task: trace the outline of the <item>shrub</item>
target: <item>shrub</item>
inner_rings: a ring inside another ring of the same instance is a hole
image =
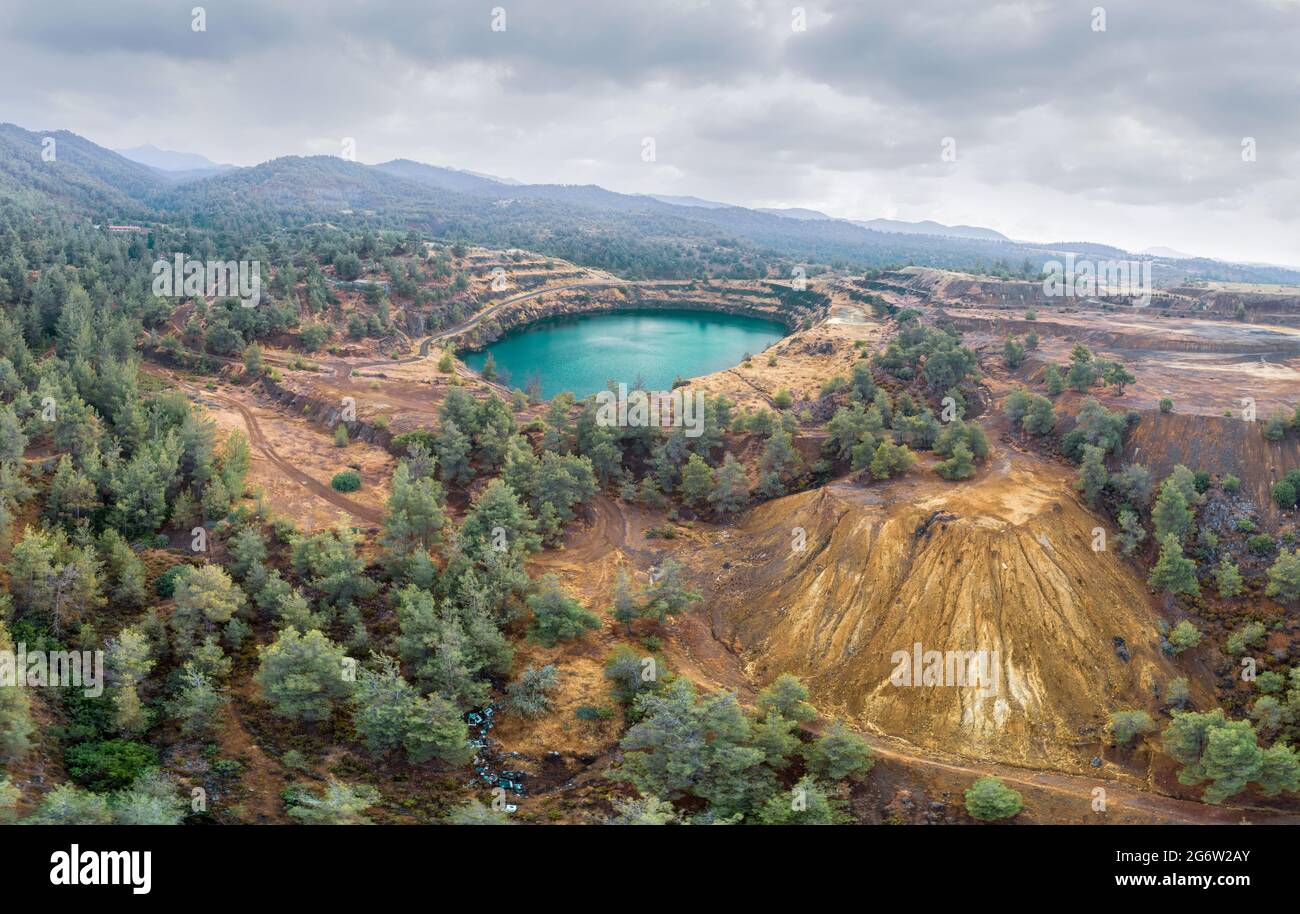
[[[359,474],[354,471],[349,470],[338,473],[331,479],[331,485],[336,491],[343,492],[351,492],[359,490],[361,486],[361,480]]]
[[[1188,620],[1184,619],[1175,625],[1168,636],[1168,640],[1173,647],[1175,654],[1196,646],[1202,640],[1202,633]]]
[[[1266,555],[1272,552],[1276,547],[1275,541],[1269,536],[1265,534],[1252,535],[1248,540],[1248,546],[1251,551],[1260,555]]]
[[[155,590],[161,597],[168,598],[174,596],[177,577],[185,571],[189,566],[182,564],[177,564],[170,567],[159,576],[155,583]]]
[[[987,777],[978,780],[964,793],[967,811],[973,818],[983,821],[994,821],[1014,816],[1022,810],[1022,798],[1020,793],[1003,785],[997,778]]]
[[[508,689],[508,708],[527,718],[534,719],[540,718],[552,710],[550,694],[558,685],[558,674],[554,665],[548,664],[539,669],[529,666]]]
[[[159,766],[158,752],[150,746],[136,741],[120,739],[79,743],[70,747],[65,751],[64,758],[69,775],[75,780],[97,791],[108,791],[124,788],[135,782],[140,775]]]
[[[1257,621],[1251,621],[1227,638],[1225,649],[1229,654],[1243,654],[1247,648],[1257,645],[1265,639],[1267,631],[1264,625]]]
[[[1146,711],[1138,710],[1113,712],[1109,717],[1107,727],[1115,746],[1130,746],[1141,736],[1151,731],[1154,727],[1152,719]]]

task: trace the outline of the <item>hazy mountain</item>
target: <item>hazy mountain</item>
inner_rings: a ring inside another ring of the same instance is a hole
[[[166,172],[179,172],[190,173],[227,171],[236,167],[232,165],[216,163],[199,154],[164,150],[151,145],[144,145],[126,149],[114,150],[120,155],[132,161]]]
[[[834,218],[818,211],[804,208],[790,207],[792,208],[756,208],[756,211],[770,214],[785,218],[805,220],[830,220]]]
[[[904,234],[917,234],[956,238],[979,239],[993,241],[1010,242],[1009,238],[994,230],[977,226],[961,225],[949,226],[929,220],[914,222],[879,218],[871,220],[850,220],[854,224],[871,230]]]
[[[879,218],[871,220],[840,220],[819,211],[805,208],[792,207],[788,208],[757,208],[756,211],[791,219],[825,221],[844,221],[868,230],[888,233],[986,240],[1012,243],[1011,239],[991,229],[964,225],[948,226],[930,220],[915,222]]]
[[[681,196],[650,194],[643,195],[661,202],[679,206],[710,208],[721,208],[731,205],[692,196]]]
[[[519,182],[469,171],[429,165],[406,159],[398,159],[372,166],[377,170],[432,186],[459,192],[498,193],[511,186],[518,186]]]
[[[1168,247],[1154,246],[1145,249],[1140,253],[1154,257],[1170,259],[1194,259],[1196,255],[1186,253]]]

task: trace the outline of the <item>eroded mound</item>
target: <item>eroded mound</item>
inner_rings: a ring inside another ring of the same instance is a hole
[[[807,679],[816,702],[866,727],[926,746],[1025,764],[1078,768],[1095,754],[1106,714],[1115,709],[1155,708],[1159,689],[1176,675],[1159,650],[1157,621],[1141,581],[1113,552],[1092,550],[1097,520],[1074,499],[1060,470],[1036,463],[1021,470],[1004,463],[984,479],[957,487],[913,482],[864,489],[841,485],[776,500],[754,511],[731,541],[737,544],[730,568],[722,572],[713,603],[714,632],[743,651],[754,674],[764,682],[787,670]],[[806,546],[798,552],[799,527],[805,531]],[[919,645],[921,668],[912,670]]]

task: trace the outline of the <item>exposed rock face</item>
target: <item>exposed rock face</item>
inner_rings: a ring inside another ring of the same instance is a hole
[[[1106,714],[1115,709],[1154,708],[1158,688],[1177,675],[1159,651],[1157,621],[1141,581],[1113,552],[1093,552],[1095,519],[1075,501],[1058,470],[1012,470],[1005,465],[980,482],[940,487],[925,481],[864,489],[839,485],[774,501],[755,510],[731,542],[744,544],[720,578],[712,608],[717,636],[738,645],[761,681],[788,670],[805,678],[819,707],[847,716],[860,725],[925,746],[1001,760],[1079,770],[1094,755]],[[920,644],[921,670],[910,670],[919,686],[899,685],[903,655],[909,668]],[[940,685],[928,685],[924,669],[937,663]],[[799,526],[807,532],[802,553],[793,548]]]
[[[687,296],[655,297],[637,294],[623,300],[603,300],[585,301],[574,297],[541,302],[535,298],[504,310],[454,338],[455,347],[460,351],[476,351],[485,348],[514,329],[551,317],[611,313],[627,310],[676,310],[716,312],[758,317],[783,323],[791,329],[811,313],[803,310],[794,311],[781,309],[775,299],[748,299],[743,297],[708,299],[700,299]]]

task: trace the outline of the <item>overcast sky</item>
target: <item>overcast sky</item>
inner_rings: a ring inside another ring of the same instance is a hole
[[[406,2],[399,0],[208,0],[205,32],[192,30],[194,0],[5,0],[0,7],[0,118],[34,130],[70,129],[112,149],[151,144],[240,165],[288,154],[339,154],[343,137],[355,137],[357,159],[370,163],[401,157],[535,182],[596,183],[617,191],[691,195],[749,206],[802,206],[849,218],[885,217],[985,225],[1022,240],[1098,240],[1138,251],[1152,245],[1238,260],[1300,263],[1300,0],[1164,0],[1000,2],[996,0],[856,0],[668,2],[521,0]],[[642,160],[645,137],[654,137],[655,161]],[[945,137],[955,141],[955,162],[942,160]],[[494,6],[505,9],[504,31],[494,31]],[[1246,137],[1254,138],[1255,161],[1242,161]]]

